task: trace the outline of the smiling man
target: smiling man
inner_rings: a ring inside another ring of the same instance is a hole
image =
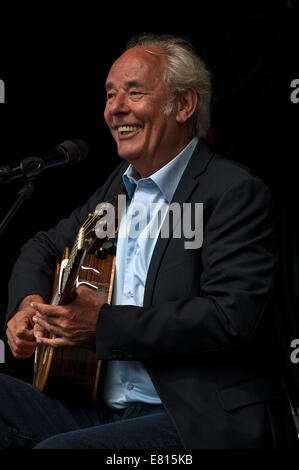
[[[86,203],[48,232],[40,232],[24,246],[12,273],[7,320],[8,344],[16,358],[28,357],[34,353],[37,343],[48,344],[54,347],[94,345],[97,356],[104,364],[98,404],[92,407],[86,403],[70,404],[42,393],[32,385],[0,375],[0,446],[8,447],[124,449],[237,448],[267,448],[296,447],[297,437],[289,405],[281,382],[271,299],[275,268],[270,192],[262,181],[251,171],[214,153],[206,142],[210,119],[209,112],[211,92],[210,73],[187,41],[177,37],[148,35],[132,41],[125,52],[113,63],[106,81],[107,101],[104,114],[122,161],[105,183]],[[128,211],[120,223],[112,301],[110,305],[102,301],[88,287],[79,286],[75,300],[65,305],[49,305],[54,268],[65,247],[72,245],[80,227],[89,213],[101,202],[125,191]],[[162,236],[166,214],[162,209],[174,206],[191,209],[203,203],[203,242],[188,250],[184,231],[177,238],[175,224],[170,228],[168,238]],[[134,203],[146,209],[141,228],[135,237],[129,227],[137,225]],[[46,338],[45,331],[58,335],[55,339]]]
[[[176,98],[176,112],[166,112],[167,105],[173,97],[168,85],[164,78],[166,63],[166,57],[161,48],[148,46],[148,48],[136,47],[127,51],[114,63],[109,73],[106,84],[107,96],[107,102],[104,117],[117,144],[118,154],[132,164],[141,177],[145,178],[153,174],[165,165],[183,150],[192,138],[192,134],[189,123],[190,118],[193,114],[197,104],[197,92],[192,88],[188,88]]]

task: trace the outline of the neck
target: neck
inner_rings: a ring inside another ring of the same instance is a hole
[[[130,162],[141,178],[146,178],[150,176],[159,170],[163,167],[173,159],[186,147],[193,137],[189,135],[189,137],[185,139],[178,145],[175,148],[157,156],[151,156],[151,158],[146,159],[144,158],[136,159]]]

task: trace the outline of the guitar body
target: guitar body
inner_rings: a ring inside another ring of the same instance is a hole
[[[39,345],[36,350],[35,358],[33,383],[42,391],[68,401],[89,403],[96,402],[101,365],[101,361],[96,359],[95,346],[65,347],[54,348],[46,345]],[[92,245],[92,250],[76,250],[76,255],[72,261],[70,271],[67,275],[67,281],[61,290],[61,281],[68,267],[68,262],[72,255],[69,249],[65,250],[61,263],[57,265],[54,279],[52,305],[59,305],[70,302],[78,285],[85,285],[92,289],[97,296],[106,303],[111,303],[115,266],[115,252],[110,254],[109,250],[100,257],[99,252],[103,251],[103,242],[97,239]],[[50,333],[50,339],[56,336]],[[86,223],[87,227],[91,224]]]

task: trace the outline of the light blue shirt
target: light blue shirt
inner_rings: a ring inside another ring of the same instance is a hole
[[[147,273],[151,258],[161,226],[178,184],[197,144],[199,138],[195,137],[178,155],[162,168],[147,178],[141,178],[131,164],[122,177],[130,199],[127,203],[127,209],[122,217],[119,229],[116,258],[116,268],[112,301],[113,305],[129,305],[142,306],[144,295]],[[160,405],[161,401],[142,362],[138,361],[109,361],[107,365],[107,375],[103,390],[103,398],[107,405],[113,408],[124,408],[131,402],[141,402]]]

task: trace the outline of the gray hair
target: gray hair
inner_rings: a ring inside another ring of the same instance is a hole
[[[128,41],[125,51],[138,46],[144,47],[157,46],[164,50],[167,60],[167,64],[164,77],[169,86],[172,93],[173,97],[166,106],[165,113],[169,115],[173,112],[174,99],[189,88],[195,89],[198,97],[198,103],[194,114],[191,120],[192,134],[202,138],[206,138],[210,127],[211,78],[210,73],[202,60],[197,55],[191,43],[187,39],[166,34],[159,35],[153,34],[143,34],[132,38]]]

